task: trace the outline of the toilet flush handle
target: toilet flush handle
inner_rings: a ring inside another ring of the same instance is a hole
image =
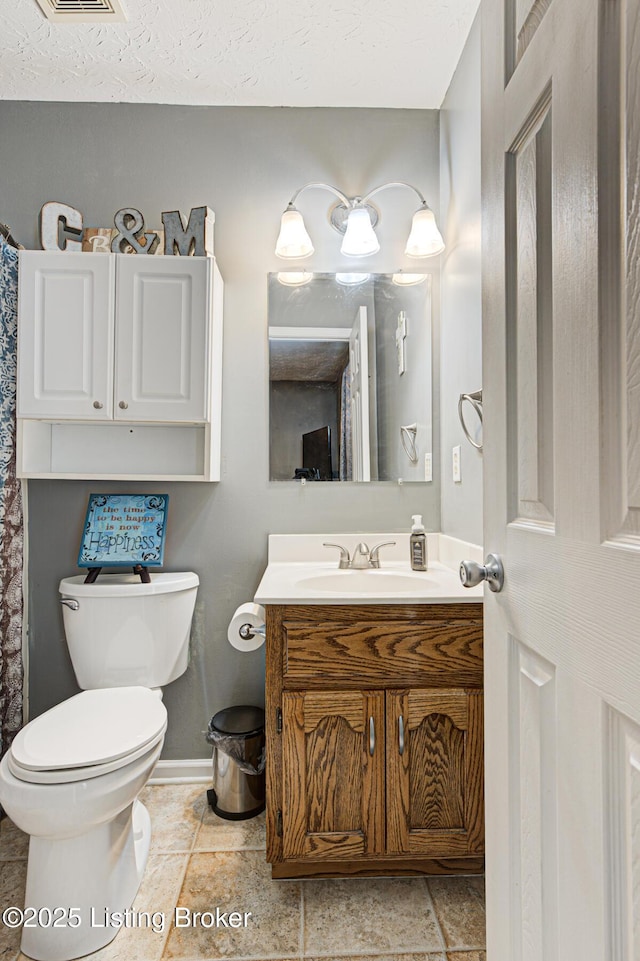
[[[79,602],[72,598],[65,598],[60,598],[60,603],[65,606],[69,608],[73,611],[77,611],[79,608]]]

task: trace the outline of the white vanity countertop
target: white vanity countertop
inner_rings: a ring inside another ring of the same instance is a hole
[[[477,603],[483,600],[483,585],[468,590],[461,585],[458,572],[460,561],[466,559],[482,562],[482,548],[441,534],[427,534],[428,568],[426,572],[411,571],[409,560],[409,532],[397,533],[361,533],[314,535],[269,535],[269,564],[253,599],[259,604],[410,604]],[[380,549],[380,570],[338,570],[339,551],[322,545],[327,542],[343,545],[352,554],[358,543],[365,542],[372,550],[377,544],[395,540],[395,545]]]

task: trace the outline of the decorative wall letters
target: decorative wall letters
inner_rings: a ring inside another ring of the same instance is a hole
[[[214,250],[213,234],[215,218],[214,212],[207,206],[192,208],[185,228],[183,218],[179,211],[167,211],[162,213],[163,228],[145,232],[144,216],[135,208],[121,208],[114,217],[115,229],[100,227],[83,228],[83,216],[77,209],[59,202],[48,202],[43,205],[40,215],[40,242],[43,250],[59,251],[63,250],[151,255],[162,252],[169,255],[196,256],[213,256]],[[61,228],[70,236],[60,235]]]
[[[82,252],[107,253],[111,253],[111,243],[113,232],[112,228],[103,228],[93,227],[84,229],[82,239]]]
[[[165,254],[170,255],[177,253],[183,256],[200,256],[213,255],[213,232],[215,216],[212,210],[206,206],[191,209],[186,229],[183,225],[182,217],[179,211],[168,211],[162,213],[162,220],[165,230]]]
[[[42,207],[39,220],[40,230],[40,241],[43,250],[60,251],[60,250],[79,251],[83,248],[81,242],[83,227],[83,220],[81,212],[67,204],[56,202],[47,202]],[[64,245],[60,247],[59,232],[60,224],[71,236],[79,239],[64,238]]]
[[[116,213],[114,220],[115,227],[119,232],[113,239],[111,245],[112,252],[124,253],[127,245],[131,247],[136,254],[153,254],[159,243],[159,236],[153,232],[144,233],[144,220],[140,211],[134,208],[123,208]],[[146,243],[141,243],[143,237]]]

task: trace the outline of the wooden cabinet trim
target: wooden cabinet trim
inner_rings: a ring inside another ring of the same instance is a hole
[[[414,876],[442,876],[483,874],[484,870],[484,857],[436,858],[410,858],[382,857],[384,858],[337,861],[291,861],[272,864],[272,878],[277,879],[349,877]]]
[[[437,620],[476,620],[483,622],[483,602],[459,604],[383,604],[379,605],[355,604],[305,604],[267,605],[268,609],[281,612],[282,619],[295,622],[297,621],[313,623],[333,621],[344,623],[367,620],[380,623],[387,621],[420,621],[430,623]]]
[[[451,619],[433,624],[424,622],[388,621],[380,622],[362,619],[349,624],[293,622],[288,617],[283,620],[284,675],[287,682],[309,680],[341,681],[345,676],[362,678],[370,684],[376,682],[394,683],[396,678],[417,677],[421,682],[433,676],[439,686],[481,686],[483,666],[482,647],[482,624],[477,621]]]

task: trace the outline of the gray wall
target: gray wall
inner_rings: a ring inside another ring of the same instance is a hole
[[[339,451],[338,446],[340,398],[340,383],[287,381],[272,381],[270,387],[270,422],[271,426],[270,455],[270,475],[273,481],[287,481],[294,477],[294,470],[303,466],[303,434],[327,426],[331,429],[331,446],[332,475],[339,470]]]
[[[440,358],[441,380],[441,409],[442,493],[441,512],[443,532],[482,545],[482,456],[465,438],[459,421],[457,408],[459,395],[482,387],[481,270],[480,67],[480,19],[477,15],[441,110],[441,204],[443,232],[447,247],[442,259],[441,290],[441,349]],[[452,481],[452,447],[461,446],[461,484]],[[465,419],[471,431],[478,423],[477,416],[469,404],[465,402]]]
[[[380,475],[410,481],[424,480],[424,453],[433,453],[431,405],[432,388],[429,373],[432,368],[431,347],[432,307],[428,279],[418,286],[397,286],[388,281],[377,284],[375,301],[376,325],[378,421]],[[406,313],[405,372],[399,375],[396,336],[398,316],[401,309]],[[402,445],[400,425],[406,426],[417,423],[416,443],[417,463],[411,463]]]
[[[117,104],[0,103],[0,211],[18,239],[29,247],[37,247],[37,215],[44,201],[60,200],[80,208],[88,225],[110,225],[115,211],[124,206],[140,207],[150,228],[159,224],[161,211],[207,204],[216,211],[216,252],[225,281],[225,346],[223,384],[222,480],[219,484],[158,483],[126,484],[61,481],[29,481],[30,696],[34,716],[77,690],[65,647],[56,591],[59,579],[73,571],[89,491],[146,490],[171,494],[166,553],[166,569],[197,571],[201,580],[189,671],[164,692],[170,721],[163,756],[170,758],[209,756],[202,732],[210,715],[228,704],[263,701],[264,651],[242,654],[228,646],[226,627],[236,605],[252,597],[265,566],[268,532],[333,532],[358,530],[409,530],[411,513],[424,513],[428,529],[439,529],[439,484],[424,486],[268,483],[267,272],[284,269],[273,253],[281,212],[297,187],[312,180],[332,183],[352,196],[387,180],[406,180],[420,188],[439,214],[439,117],[436,111],[228,108]],[[409,191],[391,189],[379,196],[381,252],[367,262],[367,269],[382,272],[411,267],[402,254],[415,201]],[[298,202],[317,247],[312,269],[334,271],[348,267],[339,254],[339,237],[325,223],[332,197],[324,191],[309,191]],[[438,303],[438,263],[434,263],[434,304]]]

